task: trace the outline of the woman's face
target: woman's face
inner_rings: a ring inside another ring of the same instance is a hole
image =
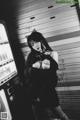
[[[33,49],[37,51],[42,52],[41,46],[41,42],[36,42],[32,41],[31,44]]]

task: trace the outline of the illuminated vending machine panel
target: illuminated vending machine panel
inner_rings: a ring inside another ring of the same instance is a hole
[[[0,23],[0,86],[4,84],[4,83],[8,81],[15,76],[16,76],[17,72],[16,64],[15,63],[11,48],[9,43],[7,34],[6,29],[4,24]]]
[[[12,119],[9,106],[7,100],[5,92],[6,91],[2,88],[1,90],[2,85],[3,85],[14,78],[17,74],[17,70],[16,66],[12,52],[8,38],[6,29],[5,24],[4,25],[1,21],[0,26],[0,90],[1,88],[0,93],[0,120],[12,120]]]

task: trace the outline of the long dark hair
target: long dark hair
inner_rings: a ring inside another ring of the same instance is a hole
[[[36,30],[32,32],[31,35],[30,34],[27,38],[28,46],[32,49],[33,49],[31,45],[31,41],[40,42],[41,42],[41,46],[43,51],[53,51],[51,47],[49,45],[47,41],[41,33],[36,31]]]

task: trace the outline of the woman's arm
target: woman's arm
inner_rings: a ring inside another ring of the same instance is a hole
[[[53,59],[58,63],[56,64],[59,64],[58,57],[58,53],[55,51],[53,51],[51,55]],[[59,80],[61,79],[62,72],[58,69],[56,72]]]
[[[53,51],[52,53],[51,51],[51,56],[57,63],[57,65],[59,61],[58,60],[58,52],[57,51]]]

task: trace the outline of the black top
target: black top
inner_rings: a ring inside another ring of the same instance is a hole
[[[52,88],[54,89],[57,83],[57,76],[56,72],[58,68],[58,65],[54,59],[49,55],[47,55],[40,53],[36,51],[32,51],[29,55],[26,62],[26,67],[25,71],[26,77],[26,85],[28,86],[26,86],[28,89],[29,94],[33,97],[31,98],[40,97],[42,99],[44,97],[49,96],[47,95],[52,94],[51,90]],[[43,69],[33,68],[32,65],[36,62],[40,60],[43,61],[44,59],[48,59],[50,62],[50,68],[48,69]]]

